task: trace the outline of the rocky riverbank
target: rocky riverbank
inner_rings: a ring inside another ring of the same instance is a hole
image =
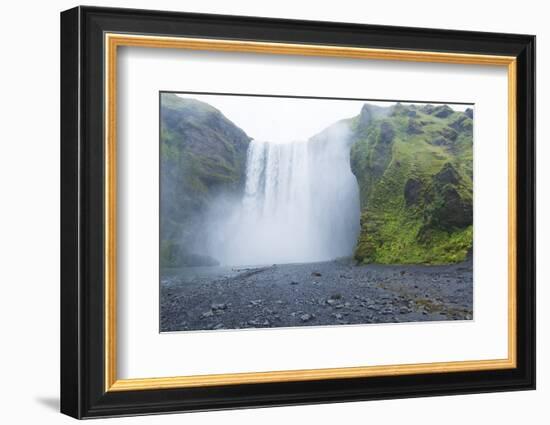
[[[335,261],[318,263],[273,265],[261,267],[242,268],[212,267],[163,270],[161,276],[160,305],[161,309],[160,332],[179,331],[341,325],[453,320],[471,320],[473,315],[472,261],[453,265],[437,266],[403,266],[371,265],[356,266],[350,261]]]

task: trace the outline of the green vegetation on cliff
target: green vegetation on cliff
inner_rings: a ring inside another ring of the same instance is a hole
[[[200,244],[202,220],[210,203],[218,194],[223,193],[227,196],[240,196],[243,189],[246,170],[246,157],[250,138],[214,107],[194,99],[185,98],[169,93],[162,93],[160,113],[160,151],[161,207],[160,233],[161,245],[161,266],[173,266],[211,264],[216,260],[192,253],[193,247]]]
[[[351,166],[360,186],[361,208],[361,229],[355,254],[356,260],[361,263],[423,263],[436,264],[457,262],[465,260],[472,248],[472,169],[473,113],[471,109],[461,112],[455,111],[446,105],[405,105],[399,104],[386,108],[365,104],[360,115],[351,120],[352,133]]]

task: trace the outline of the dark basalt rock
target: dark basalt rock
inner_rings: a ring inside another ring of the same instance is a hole
[[[434,219],[441,227],[447,230],[450,230],[455,227],[458,228],[464,228],[472,224],[472,203],[464,200],[453,186],[446,186],[443,190],[442,196],[443,202],[439,209],[435,209]]]
[[[472,198],[464,196],[460,193],[461,181],[461,177],[451,163],[445,163],[441,170],[433,177],[432,191],[434,200],[432,208],[426,224],[419,233],[418,237],[425,242],[429,240],[429,236],[432,228],[441,228],[449,232],[456,228],[464,228],[472,224],[473,218]]]
[[[421,181],[416,179],[408,179],[405,185],[404,191],[404,195],[407,207],[418,204],[418,203],[421,198],[422,191],[423,185]]]
[[[407,134],[411,135],[416,134],[420,134],[424,133],[419,122],[411,118],[409,121],[407,129]]]
[[[424,244],[430,243],[434,234],[437,233],[437,229],[442,229],[450,233],[457,229],[462,229],[471,225],[473,221],[473,209],[471,197],[463,193],[462,182],[460,176],[452,164],[446,163],[438,173],[433,176],[430,189],[425,192],[431,197],[431,201],[425,204],[430,206],[426,209],[425,224],[421,227],[417,236],[417,240]]]
[[[454,122],[450,124],[451,125],[449,126],[458,131],[471,131],[472,129],[472,122],[470,118],[469,118],[465,115],[460,115]]]
[[[440,132],[442,136],[454,142],[455,141],[457,140],[458,134],[455,130],[449,127],[444,127]]]
[[[430,104],[425,104],[421,109],[421,111],[427,114],[431,114],[433,113],[435,108],[434,106]]]
[[[459,175],[451,163],[445,163],[443,167],[434,177],[435,182],[441,185],[450,184],[455,185],[459,183],[460,179]]]
[[[391,116],[404,116],[413,117],[413,118],[417,116],[417,109],[416,105],[406,105],[399,103],[398,103],[391,108]]]
[[[452,108],[451,108],[447,105],[441,105],[436,107],[433,111],[433,115],[439,118],[445,118],[452,114],[454,112]]]
[[[431,141],[431,144],[438,146],[448,146],[452,145],[452,142],[444,137],[441,136]]]
[[[395,133],[394,129],[391,123],[385,122],[383,122],[380,127],[380,135],[379,139],[380,143],[385,144],[390,144],[393,140]]]

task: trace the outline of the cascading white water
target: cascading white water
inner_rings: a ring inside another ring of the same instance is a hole
[[[218,238],[213,254],[225,265],[244,265],[322,261],[352,255],[359,231],[359,192],[357,182],[350,168],[348,139],[340,127],[335,127],[326,134],[306,141],[281,144],[252,140],[248,150],[244,197],[232,213],[228,213],[222,230],[217,230],[218,235],[223,234],[222,240]]]

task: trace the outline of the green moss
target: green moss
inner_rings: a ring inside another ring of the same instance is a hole
[[[464,115],[460,112],[454,112],[441,118],[427,113],[422,109],[398,104],[390,115],[370,121],[367,126],[361,126],[358,120],[354,121],[354,143],[351,150],[351,167],[359,182],[361,201],[361,229],[354,257],[361,263],[408,264],[418,263],[435,264],[453,263],[464,260],[472,246],[472,127],[465,125],[456,129],[448,126]],[[391,148],[381,142],[381,128],[390,124],[394,130]],[[409,180],[414,180],[414,201],[407,203],[405,199],[405,187]],[[446,144],[434,143],[444,136]],[[452,182],[444,182],[447,174],[452,176]],[[412,116],[416,123],[411,130],[410,122]]]

